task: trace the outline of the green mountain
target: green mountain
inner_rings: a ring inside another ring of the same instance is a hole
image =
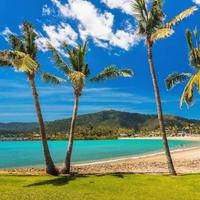
[[[158,128],[158,121],[156,115],[147,115],[143,114],[135,113],[122,112],[113,110],[108,110],[110,111],[105,111],[94,113],[82,115],[78,116],[77,126],[93,128],[99,128],[103,127],[111,129],[122,128],[126,128],[130,129],[134,128],[135,130],[148,129],[154,129]],[[7,133],[15,133],[31,131],[38,129],[37,123],[0,123],[0,134]],[[192,120],[176,116],[166,115],[165,120],[167,126],[172,126],[177,125],[178,127],[182,127],[187,124],[193,124],[196,126],[200,126],[200,120]],[[51,133],[54,132],[61,132],[69,130],[70,122],[70,117],[69,119],[55,120],[56,121],[46,122],[47,132]]]
[[[0,123],[0,132],[1,134],[12,133],[24,132],[34,130],[38,128],[38,124],[33,122],[34,123],[17,123],[14,122],[10,123]]]
[[[143,114],[135,113],[122,112],[113,110],[108,110],[110,111],[105,111],[94,113],[79,116],[77,122],[77,126],[83,126],[99,128],[97,127],[119,128],[133,128],[137,130],[140,130],[145,128],[150,129],[155,129],[159,127],[158,121],[157,119],[157,115],[147,115]],[[182,127],[186,124],[193,124],[197,126],[200,126],[200,120],[192,120],[180,117],[170,115],[166,115],[165,118],[165,122],[167,126],[172,126],[177,125],[178,127]],[[61,120],[57,120],[52,122],[48,122],[46,125],[48,131],[59,131],[68,130],[68,129],[70,125],[70,120],[72,119],[65,119]]]

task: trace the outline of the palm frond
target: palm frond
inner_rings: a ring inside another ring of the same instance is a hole
[[[166,28],[170,28],[175,25],[179,23],[184,19],[187,17],[188,17],[194,13],[194,12],[198,10],[199,9],[195,6],[194,6],[192,7],[191,7],[182,12],[171,20],[171,21],[165,24],[165,25]]]
[[[155,32],[153,33],[151,37],[151,41],[155,42],[157,40],[163,39],[171,36],[174,32],[171,28],[163,28],[159,29]]]
[[[23,42],[20,40],[21,39],[16,36],[12,34],[9,36],[9,41],[13,50],[20,51],[25,53],[25,48]]]
[[[84,64],[82,67],[82,72],[87,78],[90,74],[90,70],[88,64]]]
[[[9,67],[13,65],[9,62],[4,60],[0,60],[0,67]]]
[[[188,106],[192,104],[194,97],[194,93],[195,85],[197,89],[200,94],[200,71],[199,71],[191,77],[184,90],[180,101],[180,107],[182,107],[184,101]]]
[[[148,12],[146,2],[143,0],[135,0],[132,2],[131,3],[133,14],[135,18],[138,22],[140,22],[144,21],[144,22],[148,20]]]
[[[84,73],[87,77],[90,73],[89,68],[88,69],[88,64],[85,63],[85,59],[87,51],[87,49],[88,41],[86,40],[83,45],[84,46],[79,45],[79,54],[78,52],[79,58],[79,65],[82,66],[82,71],[81,69],[82,73]]]
[[[38,63],[32,59],[29,55],[22,52],[16,51],[0,51],[0,63],[3,64],[7,63],[11,66],[16,67],[14,68],[18,71],[22,71],[25,72],[32,73],[37,70],[38,66]]]
[[[88,43],[87,40],[86,40],[83,45],[76,45],[78,46],[71,49],[67,44],[64,44],[64,47],[67,52],[69,56],[68,58],[71,65],[71,68],[75,71],[81,72],[87,77],[89,76],[90,72],[88,65],[87,63],[86,65],[85,59],[87,51],[87,47]]]
[[[69,60],[74,71],[78,71],[81,72],[82,70],[80,65],[79,64],[79,52],[78,48],[74,47],[76,48],[71,49],[73,50],[68,49],[69,59]]]
[[[165,16],[163,12],[163,4],[162,0],[153,0],[152,3],[152,4],[150,12],[150,16],[148,22],[147,29],[150,33],[151,32],[161,27],[163,23]]]
[[[96,76],[94,78],[90,79],[90,81],[95,82],[104,81],[108,79],[114,79],[120,76],[125,77],[131,77],[133,76],[133,72],[132,70],[127,68],[128,69],[120,69],[120,70],[115,66],[111,66],[107,67],[100,73]]]
[[[86,55],[88,43],[87,39],[86,39],[83,45],[82,50],[84,57]]]
[[[192,75],[191,73],[173,73],[169,75],[165,81],[166,85],[166,86],[168,90],[173,88],[174,87],[178,84],[189,79]]]
[[[66,81],[65,80],[57,76],[53,75],[49,73],[46,73],[42,72],[41,74],[42,80],[46,82],[47,83],[51,83],[57,85],[62,83]]]
[[[134,0],[131,4],[132,9],[134,18],[135,18],[138,24],[138,33],[140,34],[144,34],[146,32],[146,28],[149,16],[146,3],[144,0]]]
[[[32,24],[28,22],[24,22],[22,25],[22,35],[25,45],[25,52],[29,54],[34,60],[36,60],[36,56],[38,49],[37,45],[36,44],[37,34]]]
[[[186,30],[186,37],[188,45],[190,49],[190,50],[194,49],[194,46],[192,40],[192,32],[190,30]]]
[[[189,58],[191,66],[196,70],[199,70],[200,68],[200,52],[199,43],[198,32],[197,27],[196,27],[193,32],[190,30],[186,30],[186,37],[190,52],[189,50]],[[194,38],[196,42],[196,44],[194,44],[192,36],[194,35]]]
[[[59,54],[57,50],[50,44],[48,44],[48,48],[52,53],[52,61],[53,59],[55,66],[56,64],[56,68],[60,71],[64,72],[65,74],[69,74],[68,73],[70,70],[66,63],[65,62]]]
[[[200,49],[199,48],[196,48],[192,49],[189,53],[189,58],[191,66],[196,70],[199,70],[200,68]]]

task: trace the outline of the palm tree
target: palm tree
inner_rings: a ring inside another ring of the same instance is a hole
[[[21,65],[23,70],[23,68],[27,65],[26,64],[30,62],[31,57],[32,65],[36,63],[37,67],[30,71],[25,71],[32,89],[32,94],[34,98],[35,107],[37,115],[40,131],[42,139],[43,148],[46,165],[46,172],[49,174],[54,175],[58,175],[58,172],[54,164],[49,150],[45,129],[43,118],[40,106],[37,89],[35,83],[35,78],[40,67],[36,57],[38,50],[36,43],[36,40],[37,36],[36,32],[31,24],[27,22],[25,22],[22,26],[22,38],[18,37],[17,36],[12,34],[9,36],[9,40],[13,51],[0,51],[0,61],[1,59],[0,65],[3,66],[12,66],[10,65],[17,66],[17,67]],[[13,59],[13,56],[12,52],[18,52],[18,57],[14,57],[16,59]],[[21,58],[25,57],[25,59]]]
[[[85,59],[87,51],[87,41],[82,45],[78,45],[77,47],[70,49],[65,43],[63,47],[66,52],[67,52],[68,56],[68,61],[69,65],[67,64],[59,54],[59,53],[53,46],[49,45],[49,49],[53,52],[53,59],[56,65],[57,69],[63,72],[66,78],[70,80],[74,91],[74,106],[73,111],[70,128],[69,137],[68,148],[64,162],[63,168],[61,169],[61,173],[70,173],[71,159],[75,130],[75,126],[77,118],[78,111],[79,99],[82,94],[85,84],[86,79],[88,79],[90,74],[90,70],[88,64],[86,64]],[[112,78],[116,78],[119,76],[128,77],[132,77],[133,73],[131,69],[123,69],[119,70],[116,66],[110,66],[105,68],[102,72],[95,77],[89,80],[92,81],[101,81]],[[58,77],[52,75],[48,73],[43,73],[43,79],[47,82],[52,82],[56,84],[62,83],[64,80]]]
[[[200,38],[198,34],[197,28],[195,28],[193,32],[191,30],[187,30],[186,33],[186,37],[189,48],[189,58],[190,64],[194,72],[192,73],[185,72],[181,73],[176,72],[169,75],[166,80],[166,86],[168,90],[171,89],[178,84],[187,81],[187,83],[183,91],[180,101],[180,107],[182,108],[184,102],[189,106],[193,103],[194,97],[194,90],[196,87],[199,93],[200,91]],[[194,39],[192,37],[193,35]]]
[[[165,153],[167,158],[168,168],[171,175],[176,175],[176,173],[171,156],[166,133],[163,116],[161,100],[158,83],[155,70],[153,61],[152,48],[154,44],[157,40],[163,39],[173,34],[173,26],[175,25],[185,18],[190,15],[197,10],[197,7],[192,7],[186,10],[167,23],[164,23],[165,17],[166,17],[163,11],[163,0],[152,0],[151,6],[147,5],[146,0],[135,0],[132,4],[133,14],[138,25],[138,34],[143,37],[145,37],[147,47],[148,51],[148,60],[154,88],[156,102],[157,106],[158,118],[160,127],[160,131],[162,135],[164,148],[165,148]]]

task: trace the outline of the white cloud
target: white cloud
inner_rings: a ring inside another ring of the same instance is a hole
[[[124,13],[129,14],[127,15],[132,15],[133,13],[131,6],[131,2],[133,2],[133,0],[102,0],[100,1],[108,6],[106,7],[109,7],[111,9],[119,9]],[[145,0],[146,3],[149,3],[150,0]],[[200,0],[195,0],[198,1]]]
[[[78,37],[78,35],[69,24],[64,23],[60,23],[58,26],[50,25],[49,26],[44,24],[43,27],[46,37],[44,37],[40,32],[39,34],[39,38],[37,39],[37,43],[39,47],[42,51],[46,51],[46,47],[48,42],[52,44],[53,46],[59,50],[61,46],[64,42],[66,42],[70,45],[74,46]]]
[[[200,0],[193,0],[193,2],[200,5]]]
[[[113,31],[114,23],[114,15],[108,11],[102,12],[94,6],[91,2],[84,0],[68,0],[68,3],[64,4],[57,0],[50,0],[58,7],[59,11],[64,18],[70,18],[78,21],[78,28],[80,36],[83,40],[88,37],[88,36],[92,38],[96,45],[106,48],[110,45],[121,48],[127,50],[131,47],[138,43],[138,38],[136,35],[134,30],[127,27],[125,30],[119,30]]]
[[[13,33],[7,26],[1,33],[0,31],[0,35],[4,37],[4,38],[8,43],[9,39],[9,35],[13,34]]]
[[[106,12],[102,14],[97,9],[91,2],[83,0],[69,0],[69,4],[62,5],[59,1],[55,0],[52,0],[59,9],[61,13],[64,17],[70,17],[79,21],[80,22],[79,26],[80,34],[81,32],[81,37],[84,38],[88,36],[89,35],[95,38],[106,40],[112,35],[112,28],[114,17],[111,13]]]
[[[114,9],[120,9],[125,13],[131,15],[132,15],[131,2],[130,0],[101,0],[102,3],[106,4],[109,8]]]
[[[116,46],[117,46],[123,49],[128,50],[132,44],[138,42],[139,40],[139,39],[136,33],[130,33],[120,30],[118,30],[115,35],[111,38],[110,43],[111,45]]]
[[[51,14],[51,8],[47,6],[49,5],[45,4],[42,9],[42,14],[43,16],[47,16]]]

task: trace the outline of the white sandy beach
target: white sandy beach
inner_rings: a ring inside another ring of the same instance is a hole
[[[130,157],[115,159],[114,160],[100,161],[95,162],[86,164],[77,164],[72,166],[72,170],[74,173],[85,174],[97,174],[118,173],[116,172],[125,173],[147,173],[158,174],[162,173],[167,174],[168,172],[165,155],[162,151],[161,153],[157,153],[140,156],[134,157]],[[200,145],[196,147],[184,148],[171,151],[175,166],[176,169],[179,174],[200,173]],[[39,174],[43,174],[45,173],[44,169],[38,168],[21,168],[19,169],[10,169],[0,170],[0,174],[10,173],[13,174],[33,174],[31,175]],[[170,137],[167,139],[174,140],[181,140],[200,141],[200,137],[193,137]],[[161,139],[159,138],[134,138],[137,139]]]

